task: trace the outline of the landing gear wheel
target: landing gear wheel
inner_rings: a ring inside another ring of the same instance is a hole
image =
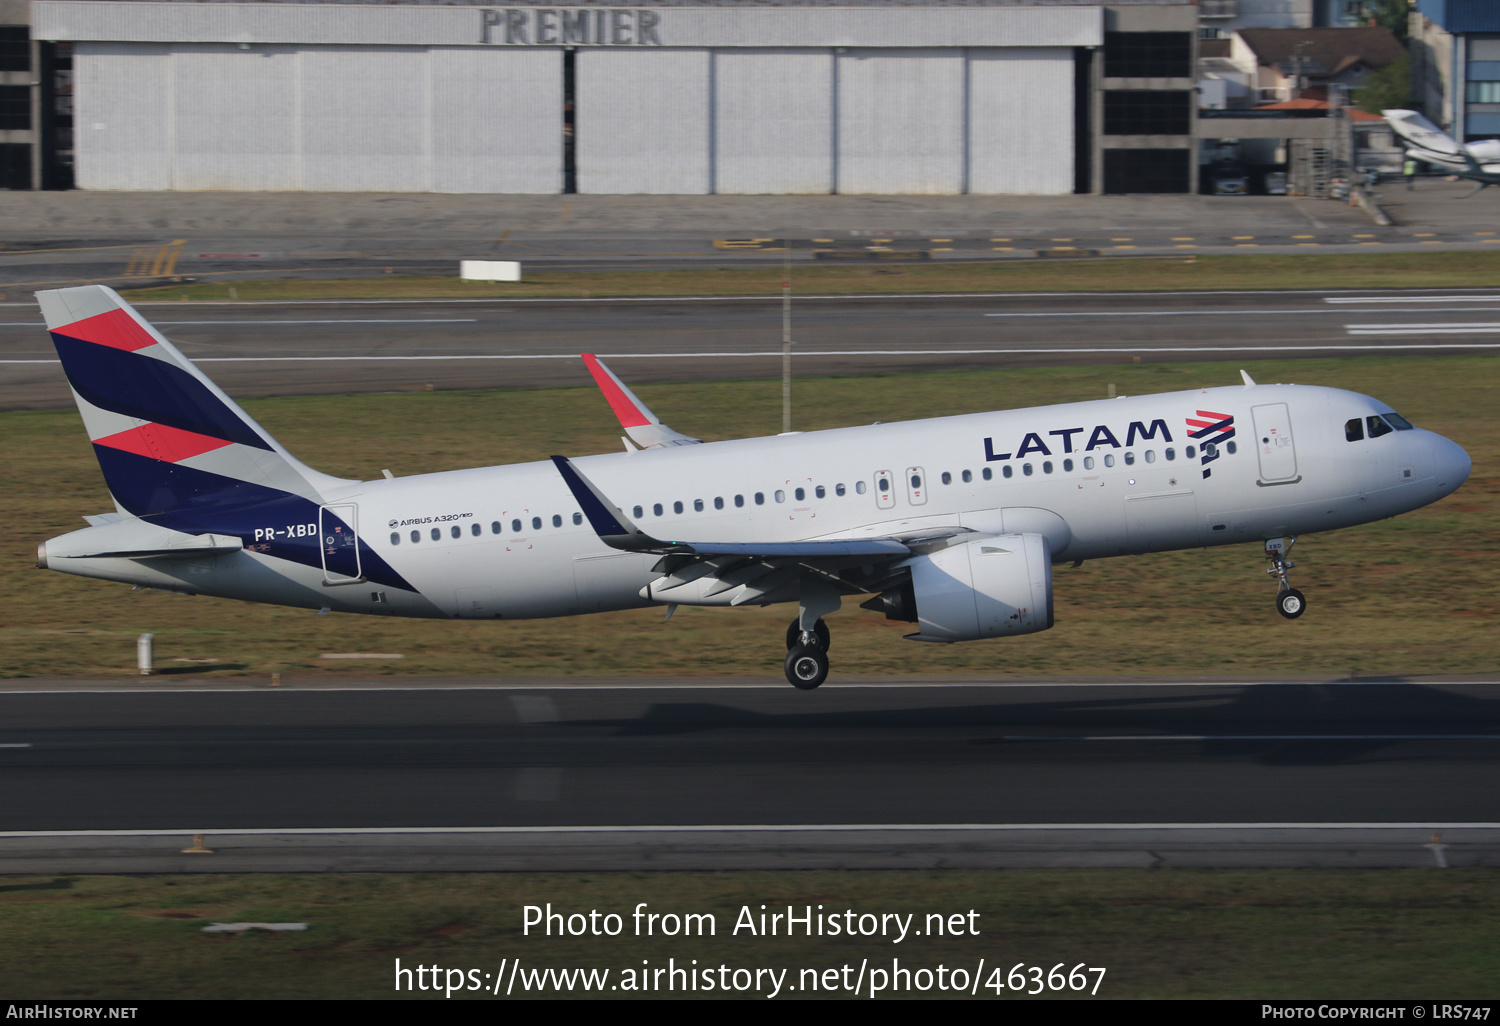
[[[1277,598],[1277,609],[1282,616],[1288,619],[1294,619],[1300,617],[1306,608],[1306,601],[1304,595],[1296,589],[1288,589],[1281,592]]]
[[[785,662],[785,673],[790,683],[802,690],[813,690],[824,682],[829,670],[829,661],[824,651],[817,647],[798,645],[789,652]]]
[[[829,649],[831,642],[831,634],[825,622],[821,618],[815,623],[814,632],[821,647],[825,652]],[[801,639],[800,619],[794,619],[788,627],[786,637],[786,645],[789,652],[798,645]]]

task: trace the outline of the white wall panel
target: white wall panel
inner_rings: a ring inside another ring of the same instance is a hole
[[[420,48],[386,47],[342,47],[304,50],[300,55],[302,189],[312,191],[429,191],[431,187],[431,102],[427,52]]]
[[[1060,48],[970,49],[969,52],[969,193],[1045,195],[1072,193],[1074,182],[1074,67],[1072,50]]]
[[[700,194],[710,192],[710,52],[704,49],[673,50],[653,49],[580,49],[576,55],[576,130],[575,157],[578,192],[601,194]]]
[[[439,192],[558,193],[562,191],[563,133],[563,89],[562,52],[556,49],[512,49],[501,51],[459,48],[431,52],[432,93],[434,97],[432,190]]]
[[[955,194],[964,191],[964,143],[965,58],[961,49],[920,49],[850,50],[837,56],[837,189],[842,194]]]
[[[149,44],[79,43],[75,52],[75,157],[78,188],[101,190],[167,190],[172,189],[170,116],[173,92],[171,88],[172,59],[170,46]]]
[[[298,54],[290,47],[262,47],[244,51],[222,47],[179,45],[173,57],[174,171],[173,188],[187,190],[293,190],[299,188],[296,121]]]
[[[715,162],[714,191],[721,193],[779,194],[792,193],[829,193],[833,186],[833,52],[826,50],[746,50],[717,51],[713,54],[715,111]]]

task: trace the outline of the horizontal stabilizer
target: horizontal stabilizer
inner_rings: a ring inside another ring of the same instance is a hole
[[[234,536],[206,534],[186,538],[180,543],[163,547],[127,549],[76,553],[51,558],[199,558],[205,555],[242,551],[243,545],[241,538]]]
[[[683,445],[702,444],[701,440],[680,433],[663,424],[659,419],[629,388],[593,354],[582,354],[582,358],[622,426],[634,443],[643,448],[660,448]]]

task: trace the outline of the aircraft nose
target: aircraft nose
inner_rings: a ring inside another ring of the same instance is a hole
[[[1472,467],[1471,459],[1468,453],[1456,443],[1442,436],[1436,436],[1434,443],[1434,467],[1437,483],[1445,495],[1457,490],[1469,477]]]

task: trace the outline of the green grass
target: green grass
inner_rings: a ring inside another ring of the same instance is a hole
[[[894,957],[909,969],[992,966],[1103,966],[1102,998],[1398,998],[1489,999],[1500,989],[1500,874],[1493,870],[1179,870],[896,871],[892,872],[112,876],[0,878],[0,992],[14,999],[387,997],[394,995],[395,963],[494,972],[505,958],[521,958],[523,967],[622,969],[698,961],[699,966],[789,969],[788,982],[803,969],[889,967]],[[978,936],[909,937],[900,944],[869,938],[732,936],[742,906],[758,915],[761,904],[907,914],[978,912]],[[559,912],[619,912],[626,926],[618,938],[523,936],[522,906],[551,904]],[[715,937],[633,937],[629,914],[639,901],[654,912],[715,913]],[[307,921],[306,933],[204,935],[205,923],[242,921]]]
[[[1466,251],[1441,253],[1203,256],[1052,261],[1016,259],[980,262],[940,262],[899,265],[795,265],[791,276],[796,293],[881,294],[907,293],[1071,291],[1145,291],[1231,289],[1423,288],[1492,287],[1500,273],[1500,253]],[[572,297],[721,295],[780,295],[785,276],[781,267],[579,272],[527,272],[525,281],[514,284],[463,282],[455,277],[387,275],[344,280],[245,280],[204,282],[130,291],[131,300],[174,299],[227,300],[233,292],[240,299]]]
[[[1383,397],[1417,424],[1461,441],[1474,459],[1473,476],[1459,493],[1401,518],[1301,540],[1293,579],[1309,596],[1310,612],[1292,623],[1278,617],[1257,545],[1098,561],[1056,571],[1057,627],[1040,635],[954,646],[917,645],[900,639],[910,628],[848,604],[833,619],[837,675],[1024,675],[1340,676],[1495,672],[1500,659],[1490,631],[1499,611],[1500,357],[1468,355],[947,372],[798,381],[796,426],[808,429],[1104,397],[1111,382],[1122,395],[1235,383],[1242,364],[1259,380],[1336,385]],[[132,672],[136,634],[154,632],[158,666],[203,678],[199,660],[218,660],[210,679],[396,674],[508,676],[643,675],[754,675],[779,679],[789,606],[735,610],[682,607],[668,624],[655,608],[544,621],[456,622],[334,615],[145,591],[33,568],[36,543],[84,525],[79,516],[113,508],[75,411],[0,414],[6,460],[0,464],[0,593],[8,597],[0,634],[0,676],[100,676]],[[595,389],[422,393],[252,400],[244,406],[292,451],[329,473],[373,479],[384,466],[402,475],[618,449],[618,427]],[[640,386],[641,397],[678,430],[709,439],[776,432],[781,418],[778,380]],[[323,651],[400,652],[406,658],[388,663],[322,661]]]

